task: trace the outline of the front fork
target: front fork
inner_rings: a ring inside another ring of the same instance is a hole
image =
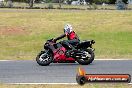
[[[48,50],[44,50],[46,51],[40,51],[46,54],[50,51]]]

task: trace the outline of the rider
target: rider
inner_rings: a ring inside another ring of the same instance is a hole
[[[72,26],[70,24],[66,24],[64,27],[64,34],[61,35],[55,39],[53,40],[56,41],[65,37],[66,37],[69,39],[67,40],[62,41],[62,45],[66,46],[66,48],[68,48],[70,50],[74,50],[76,49],[72,46],[80,42],[79,38],[75,32],[73,30]]]

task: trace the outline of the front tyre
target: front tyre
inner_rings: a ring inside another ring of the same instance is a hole
[[[92,63],[93,59],[94,61],[95,54],[94,56],[94,51],[91,49],[85,49],[87,50],[83,50],[84,53],[85,54],[80,57],[82,58],[78,58],[76,59],[79,64],[83,65],[87,65],[91,63]]]
[[[42,51],[37,55],[36,59],[37,63],[42,66],[46,66],[50,64],[51,63],[53,58],[52,59],[52,54],[49,53],[49,51]]]

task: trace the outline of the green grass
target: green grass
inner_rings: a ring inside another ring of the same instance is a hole
[[[68,23],[72,24],[74,29],[77,33],[79,36],[81,40],[92,39],[96,40],[96,44],[94,45],[96,58],[132,58],[132,12],[130,11],[100,11],[96,10],[92,11],[88,11],[66,10],[30,10],[22,9],[24,10],[14,9],[3,9],[5,10],[0,12],[0,19],[1,17],[0,24],[0,59],[12,59],[12,60],[16,59],[20,60],[24,59],[26,60],[30,59],[34,59],[38,53],[40,51],[43,49],[43,45],[46,40],[51,38],[56,37],[63,33],[63,28],[64,24]],[[11,31],[9,30],[13,30],[14,28],[17,32]]]
[[[1,84],[0,87],[3,88],[131,88],[132,86],[132,85],[126,84],[120,83],[122,84],[117,83],[113,83],[112,85],[112,83],[102,84],[92,83],[94,84],[85,84],[84,86],[76,85],[58,85],[60,84],[54,85],[13,85],[9,84],[11,85],[7,84]]]

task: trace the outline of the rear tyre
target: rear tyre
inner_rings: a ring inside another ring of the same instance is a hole
[[[87,50],[83,50],[86,54],[86,56],[81,58],[76,58],[77,62],[82,65],[87,65],[93,62],[95,56],[93,51],[91,50],[93,49],[85,49]]]
[[[50,53],[45,51],[41,51],[37,56],[36,59],[37,63],[42,66],[46,66],[50,64],[51,63],[53,58],[52,59],[52,54],[50,54]]]

